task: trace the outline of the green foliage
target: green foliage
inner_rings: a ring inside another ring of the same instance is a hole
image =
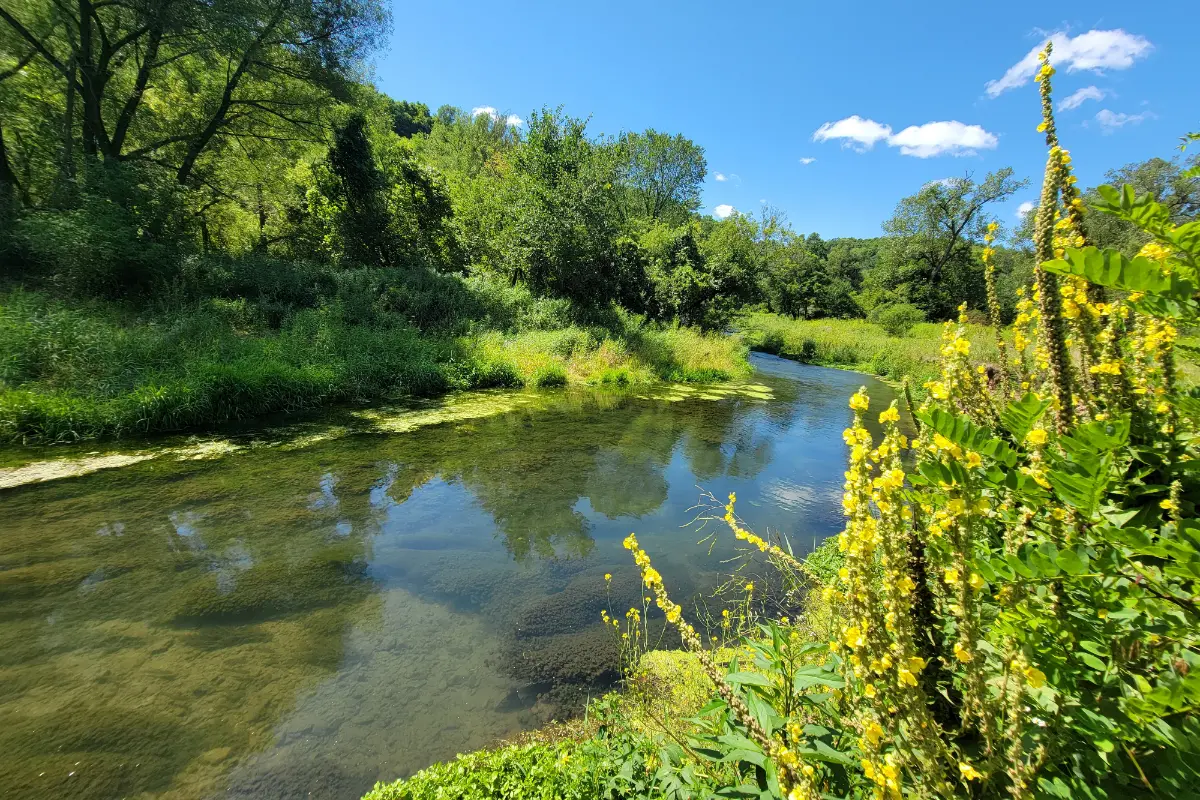
[[[707,167],[703,148],[679,134],[672,136],[649,129],[643,133],[625,133],[616,144],[621,153],[620,177],[628,191],[633,212],[652,220],[667,219],[677,222],[684,220],[699,207],[701,186],[707,173]]]
[[[867,278],[876,290],[890,293],[890,301],[912,302],[934,320],[951,319],[959,303],[966,301],[969,307],[982,308],[986,303],[982,263],[973,250],[981,241],[990,218],[986,211],[989,205],[1006,199],[1028,184],[1014,179],[1012,168],[1003,168],[977,183],[969,177],[932,182],[916,194],[900,200],[893,217],[883,225],[889,234],[879,268]]]
[[[508,277],[526,283],[535,293],[566,298],[585,306],[600,306],[615,297],[621,274],[620,255],[616,243],[615,193],[616,165],[608,150],[598,147],[585,136],[586,121],[567,117],[557,111],[545,110],[529,115],[527,136],[513,156],[513,180],[505,184],[505,212],[508,218],[501,231],[499,248],[502,268]]]
[[[417,102],[399,101],[394,101],[391,106],[392,122],[392,130],[402,138],[410,138],[417,134],[428,134],[432,131],[433,119],[426,104]]]
[[[1200,175],[1189,174],[1188,166],[1194,171],[1200,164],[1200,157],[1193,156],[1186,161],[1151,158],[1144,162],[1129,164],[1106,173],[1106,184],[1113,186],[1130,186],[1131,199],[1136,194],[1162,207],[1171,223],[1183,224],[1200,218]],[[1098,247],[1115,249],[1132,258],[1150,238],[1133,220],[1110,214],[1092,215],[1089,220],[1089,242]],[[1085,193],[1085,200],[1090,207],[1098,209],[1109,202],[1098,187]]]
[[[588,749],[575,742],[568,740],[553,745],[541,744],[515,745],[463,755],[452,761],[432,766],[407,779],[388,784],[379,783],[362,800],[590,800],[604,796],[601,790],[604,764]]]
[[[925,320],[924,312],[915,306],[905,303],[897,303],[875,309],[869,318],[891,336],[901,338],[908,336],[914,327]]]
[[[859,370],[895,380],[909,377],[916,387],[937,376],[941,345],[940,326],[930,323],[916,324],[908,337],[898,338],[888,335],[876,324],[863,320],[830,320],[795,321],[772,314],[751,313],[739,316],[737,324],[752,348],[813,364]],[[983,326],[968,326],[968,334],[975,352],[984,360],[994,360],[996,356],[994,333]]]
[[[454,389],[562,385],[569,383],[612,382],[624,385],[661,380],[714,381],[742,374],[747,367],[741,343],[687,329],[664,328],[618,313],[608,328],[580,329],[563,320],[560,302],[537,300],[526,290],[435,274],[309,268],[309,282],[297,282],[289,266],[260,258],[213,264],[193,264],[198,282],[239,287],[238,299],[209,298],[151,317],[131,316],[117,305],[72,306],[29,292],[15,291],[0,297],[0,440],[51,442],[199,428],[266,413],[403,395],[428,396]]]

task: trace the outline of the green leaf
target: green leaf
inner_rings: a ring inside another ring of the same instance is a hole
[[[1070,575],[1077,575],[1081,574],[1087,570],[1087,557],[1086,553],[1081,553],[1071,550],[1065,550],[1058,553],[1056,560],[1057,565],[1065,572]]]
[[[1034,425],[1051,405],[1051,400],[1040,400],[1034,393],[1028,393],[1019,400],[1009,403],[1007,407],[1000,412],[1000,418],[1002,423],[1018,443],[1023,442]]]
[[[964,415],[956,415],[934,408],[931,412],[918,412],[917,417],[936,432],[963,448],[976,451],[1010,467],[1016,465],[1017,455],[1006,442],[998,438],[988,429],[977,425]]]
[[[793,685],[796,692],[818,685],[833,688],[843,688],[845,684],[844,680],[836,674],[822,667],[806,666],[798,669],[794,676]]]
[[[1093,284],[1128,291],[1144,292],[1148,294],[1163,296],[1184,304],[1188,303],[1195,291],[1195,286],[1175,273],[1167,274],[1157,262],[1141,256],[1129,259],[1117,250],[1087,247],[1082,249],[1068,248],[1063,259],[1053,259],[1042,264],[1043,268],[1053,273],[1083,276]]]
[[[1100,672],[1104,672],[1107,668],[1105,662],[1096,656],[1085,651],[1076,651],[1075,656],[1082,662],[1089,667]]]
[[[767,676],[755,672],[740,671],[725,675],[727,682],[735,684],[769,687],[773,685]]]
[[[1016,573],[1028,579],[1035,577],[1035,572],[1023,561],[1016,554],[1010,553],[1004,556],[1005,561]]]

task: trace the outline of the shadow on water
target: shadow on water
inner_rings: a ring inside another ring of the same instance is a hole
[[[158,461],[0,492],[0,781],[7,797],[277,797],[356,798],[376,780],[394,778],[578,709],[588,694],[614,680],[615,640],[598,622],[601,609],[621,610],[637,602],[641,584],[619,542],[634,529],[678,598],[709,592],[733,548],[723,536],[711,554],[689,521],[701,486],[719,496],[738,491],[740,511],[752,526],[783,533],[800,552],[839,529],[847,397],[864,381],[881,401],[891,390],[862,376],[754,356],[761,394],[739,395],[706,390],[651,398],[584,393],[390,435],[386,428],[291,449],[250,448],[214,461]]]

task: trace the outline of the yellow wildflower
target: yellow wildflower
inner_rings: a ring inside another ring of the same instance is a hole
[[[1036,429],[1030,431],[1027,435],[1026,439],[1036,446],[1040,446],[1046,444],[1048,436],[1046,431],[1042,429]]]
[[[869,398],[860,390],[851,397],[849,403],[850,408],[857,411],[866,411],[869,406]]]
[[[894,422],[899,422],[899,413],[897,408],[893,406],[894,407],[890,407],[879,415],[879,423]]]
[[[984,776],[976,770],[973,766],[966,762],[961,762],[959,765],[960,772],[964,780],[981,780]]]
[[[959,583],[959,573],[957,569],[951,568],[946,568],[944,572],[944,582],[951,585]]]
[[[1040,670],[1032,666],[1025,668],[1024,673],[1030,686],[1036,689],[1044,685],[1046,678],[1045,674]]]

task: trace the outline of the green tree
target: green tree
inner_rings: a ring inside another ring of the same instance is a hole
[[[433,126],[433,119],[426,104],[417,102],[399,101],[392,101],[391,110],[393,121],[393,131],[402,138],[410,138],[418,133],[429,134]]]
[[[654,219],[667,218],[678,222],[699,208],[701,186],[707,173],[704,149],[680,134],[673,136],[648,129],[642,133],[626,133],[621,136],[617,146],[621,154],[621,181],[628,191],[630,211],[634,214]]]
[[[83,155],[111,160],[145,160],[172,168],[179,183],[192,183],[202,158],[216,149],[247,140],[319,139],[325,131],[321,110],[332,98],[344,97],[363,57],[376,46],[389,18],[379,0],[235,0],[213,4],[174,0],[142,2],[15,0],[0,7],[0,25],[36,54],[35,60],[58,75],[60,91],[54,100],[69,122],[68,140],[74,139],[76,112],[79,124],[78,140]]]
[[[1131,185],[1139,196],[1147,194],[1167,210],[1173,224],[1182,224],[1200,218],[1200,175],[1188,175],[1189,168],[1200,167],[1200,154],[1194,154],[1185,161],[1179,158],[1170,160],[1152,158],[1142,162],[1129,164],[1107,172],[1105,183],[1112,185]],[[1091,244],[1117,249],[1132,257],[1151,237],[1128,221],[1111,215],[1094,213],[1088,215],[1087,234]],[[1085,193],[1084,202],[1093,206],[1100,197],[1094,188]]]
[[[982,265],[973,249],[980,244],[991,218],[986,210],[990,204],[1007,199],[1029,182],[1014,179],[1012,168],[1004,168],[988,175],[982,182],[976,182],[970,176],[928,183],[918,193],[900,200],[893,215],[883,226],[888,235],[880,263],[870,283],[878,291],[894,293],[896,299],[913,303],[933,319],[949,319],[960,301],[979,308],[985,301]]]
[[[586,135],[586,121],[562,115],[561,110],[544,110],[530,115],[527,137],[512,152],[512,175],[502,184],[504,217],[499,230],[499,267],[512,281],[523,281],[537,294],[568,298],[591,308],[613,299],[618,291],[623,260],[617,245],[619,232],[615,190],[616,164],[609,149],[595,145]]]

